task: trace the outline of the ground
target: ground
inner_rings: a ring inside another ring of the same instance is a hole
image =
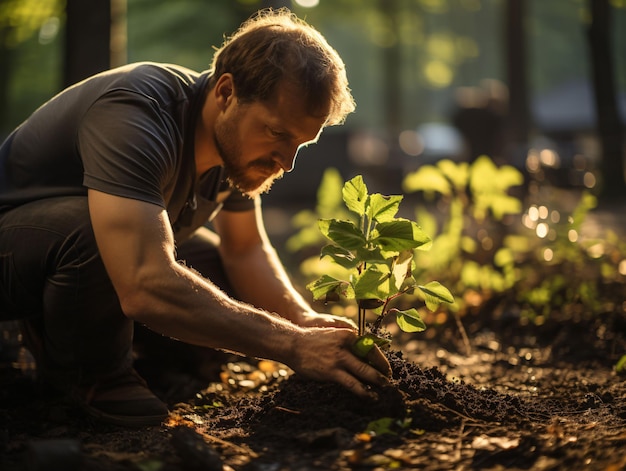
[[[226,356],[205,360],[202,367],[175,368],[175,361],[151,363],[149,359],[138,360],[137,366],[157,392],[170,404],[172,414],[163,426],[138,429],[124,429],[95,422],[36,387],[29,371],[17,368],[20,359],[0,369],[0,469],[8,471],[53,469],[173,471],[192,470],[239,470],[243,471],[420,469],[427,470],[626,470],[626,377],[615,372],[615,364],[626,351],[626,318],[623,306],[596,316],[552,315],[541,327],[506,314],[495,317],[481,310],[460,318],[470,343],[463,341],[459,324],[452,319],[421,334],[397,334],[388,356],[393,367],[393,386],[379,391],[378,401],[360,400],[335,385],[307,382],[277,363]]]

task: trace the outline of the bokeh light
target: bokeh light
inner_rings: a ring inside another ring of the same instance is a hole
[[[319,0],[294,0],[294,3],[298,5],[299,6],[306,8],[311,8],[315,7],[319,5]]]
[[[543,257],[545,261],[549,262],[553,260],[554,254],[553,250],[549,248],[546,248],[543,253]]]
[[[536,228],[536,232],[537,236],[541,238],[545,238],[548,234],[549,226],[545,223],[539,223]]]
[[[424,150],[424,143],[419,133],[415,131],[411,130],[405,130],[400,133],[399,138],[399,145],[403,152],[408,155],[413,156],[417,156],[421,154]]]

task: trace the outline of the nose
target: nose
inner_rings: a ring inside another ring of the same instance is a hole
[[[294,147],[289,149],[284,153],[275,153],[274,160],[278,163],[282,170],[286,173],[293,171],[295,164],[296,158],[300,147]]]

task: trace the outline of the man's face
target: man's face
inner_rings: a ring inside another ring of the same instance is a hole
[[[317,140],[324,124],[325,119],[306,115],[302,101],[297,94],[282,90],[275,99],[268,102],[254,102],[242,104],[235,99],[215,124],[215,142],[230,180],[234,186],[247,195],[253,197],[268,191],[274,181],[293,169],[297,152],[300,147]]]

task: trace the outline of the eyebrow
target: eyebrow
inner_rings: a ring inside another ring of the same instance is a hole
[[[268,118],[264,120],[265,125],[288,138],[294,140],[298,140],[297,135],[287,128],[284,122],[285,120],[277,117],[277,116],[270,112]],[[317,141],[324,127],[322,127],[319,133],[315,135],[311,140],[305,136],[301,136],[304,141],[304,144],[308,144]]]
[[[284,125],[280,124],[272,123],[268,122],[266,125],[275,132],[282,136],[291,140],[298,140],[297,136],[291,131],[287,129]],[[308,139],[304,142],[310,142]],[[303,139],[307,139],[304,136]]]

